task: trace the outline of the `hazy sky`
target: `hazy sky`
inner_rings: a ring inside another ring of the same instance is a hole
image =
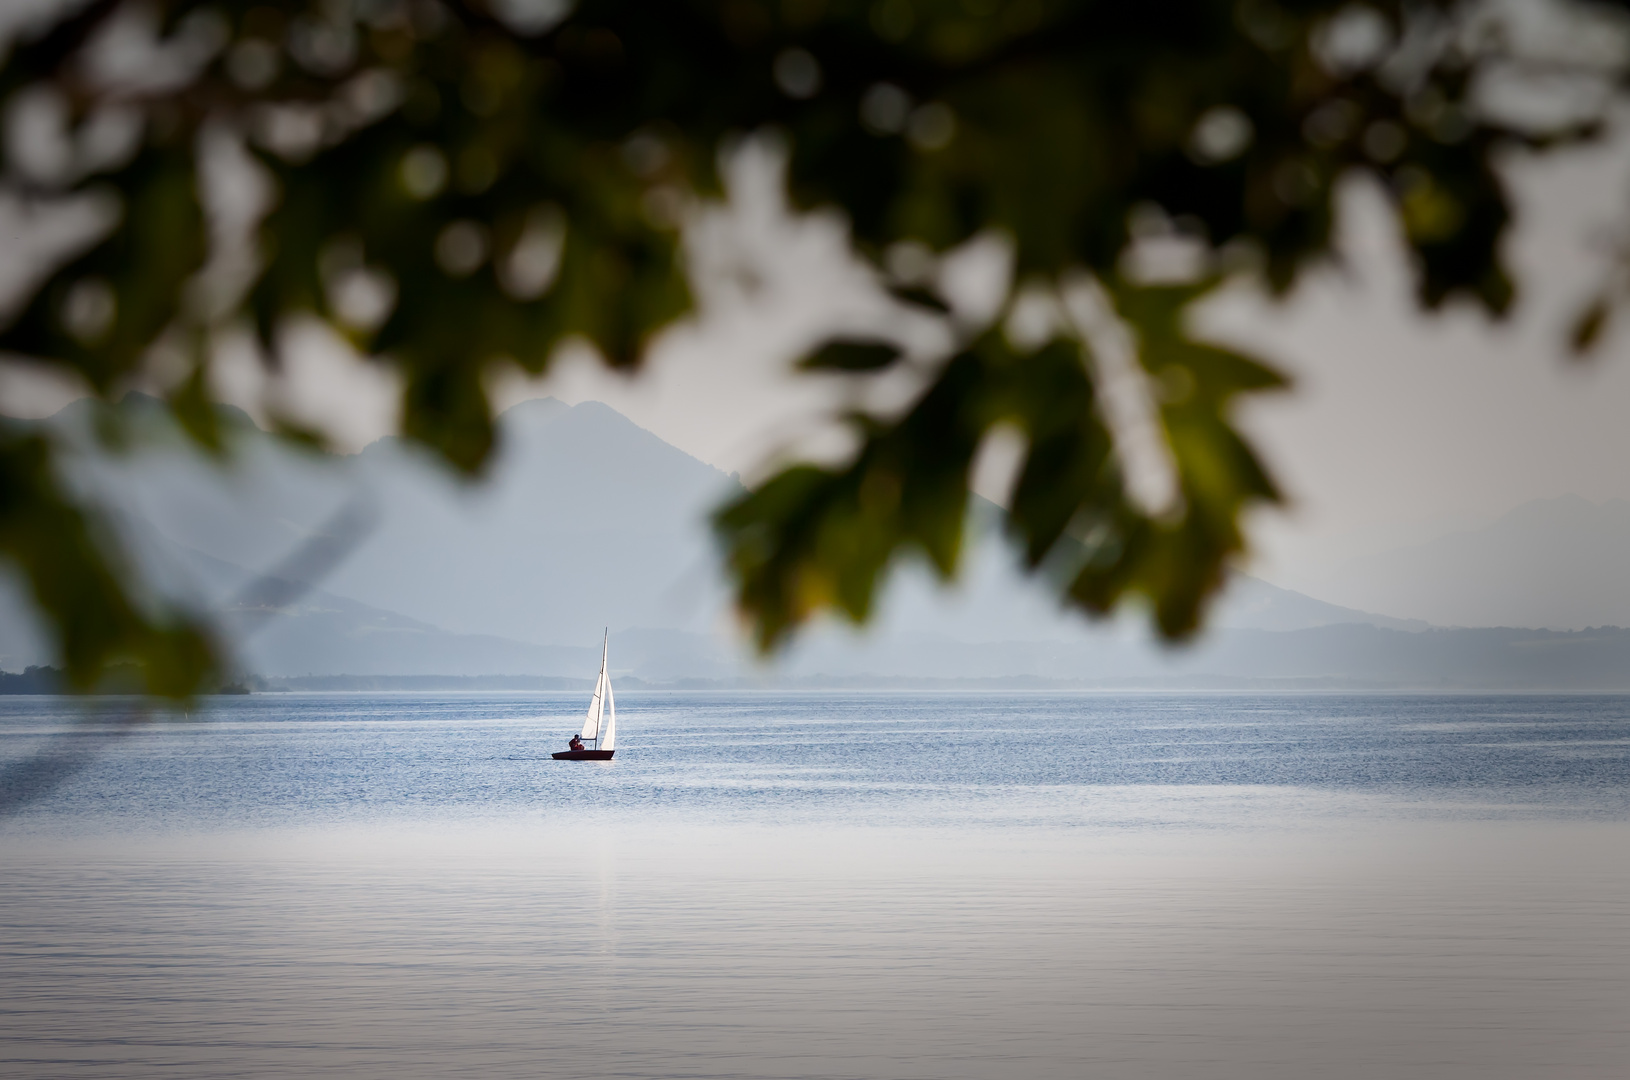
[[[1593,363],[1571,362],[1563,347],[1566,329],[1619,242],[1630,237],[1630,136],[1607,147],[1511,164],[1521,224],[1509,250],[1524,290],[1518,314],[1499,324],[1466,307],[1428,318],[1412,309],[1409,269],[1378,191],[1351,184],[1343,208],[1344,263],[1316,274],[1282,303],[1240,289],[1213,302],[1201,321],[1217,337],[1253,346],[1295,376],[1296,390],[1255,404],[1244,418],[1292,501],[1286,511],[1268,511],[1256,522],[1257,555],[1251,569],[1279,583],[1305,589],[1346,559],[1488,521],[1525,500],[1574,492],[1592,499],[1630,498],[1630,423],[1630,330],[1615,334]],[[852,378],[794,376],[789,365],[824,325],[888,328],[929,350],[938,339],[927,325],[904,325],[848,250],[842,220],[832,215],[792,216],[782,204],[765,157],[749,157],[736,168],[733,207],[704,210],[687,241],[700,274],[701,316],[668,332],[637,379],[607,372],[588,353],[565,354],[546,380],[504,379],[493,386],[500,407],[537,396],[604,401],[671,443],[726,471],[759,474],[768,461],[794,453],[832,454],[847,444],[831,415],[856,400],[886,406],[907,401],[923,371],[910,366],[859,388]],[[392,429],[396,381],[378,365],[332,360],[341,347],[309,328],[272,389],[280,406],[357,448]],[[28,377],[20,365],[0,363],[0,397],[15,414],[48,415],[77,391]],[[223,398],[254,408],[268,376],[244,352],[215,373]],[[958,263],[956,289],[973,299],[995,292],[978,278],[1002,268],[990,252]],[[999,495],[1002,454],[995,454],[982,474],[985,493]]]
[[[1412,309],[1409,271],[1377,193],[1358,190],[1348,202],[1344,233],[1349,265],[1321,276],[1278,310],[1247,302],[1216,314],[1232,338],[1258,342],[1298,378],[1296,392],[1251,410],[1250,425],[1295,502],[1289,513],[1263,521],[1264,570],[1291,583],[1362,551],[1422,540],[1455,524],[1481,523],[1527,500],[1573,492],[1595,500],[1630,497],[1630,333],[1618,331],[1592,360],[1579,363],[1565,349],[1566,332],[1601,275],[1613,237],[1626,238],[1630,156],[1622,139],[1613,147],[1512,169],[1521,226],[1509,249],[1523,291],[1520,310],[1507,322],[1495,322],[1466,307],[1430,319]]]
[[[1286,584],[1307,583],[1352,556],[1429,538],[1453,527],[1482,523],[1529,499],[1574,492],[1595,500],[1630,497],[1630,332],[1616,333],[1591,363],[1572,362],[1563,346],[1568,326],[1606,262],[1613,236],[1630,236],[1630,139],[1608,148],[1568,153],[1542,163],[1514,161],[1511,174],[1520,206],[1520,228],[1509,249],[1524,290],[1517,315],[1498,323],[1465,306],[1430,318],[1412,308],[1410,270],[1378,191],[1356,183],[1344,200],[1344,264],[1320,273],[1280,304],[1241,290],[1213,304],[1203,323],[1221,338],[1255,346],[1295,376],[1295,391],[1254,405],[1245,418],[1293,502],[1259,519],[1257,571]],[[638,381],[607,374],[586,357],[569,358],[546,380],[505,386],[506,401],[539,394],[606,401],[665,439],[722,469],[750,472],[778,447],[832,441],[820,421],[838,391],[789,374],[786,361],[827,316],[864,322],[879,317],[867,291],[843,261],[840,233],[832,223],[780,220],[759,199],[752,212],[768,249],[785,255],[751,298],[725,290],[702,327],[673,333]]]

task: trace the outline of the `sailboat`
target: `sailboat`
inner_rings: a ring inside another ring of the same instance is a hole
[[[615,749],[615,703],[609,679],[607,663],[609,636],[608,630],[603,643],[602,664],[583,728],[579,737],[586,746],[582,748],[552,753],[552,759],[575,761],[612,759]]]

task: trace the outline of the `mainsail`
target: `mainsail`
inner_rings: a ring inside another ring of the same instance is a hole
[[[603,645],[602,664],[581,735],[585,742],[599,740],[603,711],[609,691],[609,684],[607,671],[608,633]],[[605,749],[613,748],[606,745]]]

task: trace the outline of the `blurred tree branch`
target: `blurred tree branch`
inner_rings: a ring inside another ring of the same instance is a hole
[[[652,336],[689,308],[678,239],[697,202],[721,195],[720,157],[753,133],[777,132],[789,149],[786,183],[798,206],[842,209],[857,247],[901,302],[947,322],[955,342],[902,415],[856,415],[860,447],[847,465],[792,467],[719,512],[716,522],[759,644],[769,649],[823,608],[863,620],[890,562],[915,549],[947,578],[956,571],[971,461],[995,426],[1017,429],[1029,446],[1011,497],[1010,529],[1030,565],[1052,573],[1069,601],[1095,614],[1142,595],[1166,637],[1190,634],[1243,540],[1240,511],[1277,497],[1269,475],[1228,419],[1232,400],[1282,384],[1263,363],[1189,338],[1184,313],[1220,279],[1247,275],[1281,293],[1331,252],[1334,189],[1355,169],[1383,180],[1419,269],[1418,296],[1430,308],[1457,294],[1501,314],[1514,296],[1499,250],[1511,213],[1494,163],[1503,146],[1542,148],[1595,137],[1626,70],[1619,6],[1555,5],[1544,18],[1583,31],[1541,43],[1493,4],[1330,0],[674,0],[94,0],[15,29],[0,79],[5,136],[0,215],[35,230],[10,244],[12,295],[0,296],[0,349],[58,365],[110,400],[134,383],[163,385],[176,418],[204,450],[226,452],[213,414],[212,368],[222,336],[251,327],[265,365],[280,364],[279,329],[296,317],[317,317],[403,376],[403,430],[467,472],[479,471],[494,441],[483,372],[500,361],[542,373],[564,340],[586,339],[611,366],[635,367]],[[206,678],[215,656],[201,627],[130,602],[119,560],[64,489],[40,435],[0,433],[0,540],[55,626],[72,681],[86,687],[115,659],[143,661],[150,691],[182,696]],[[1010,243],[1015,269],[995,319],[962,321],[932,273],[934,256],[989,233]],[[1502,114],[1490,85],[1524,94],[1524,71],[1598,88],[1594,106],[1536,120]],[[900,363],[891,341],[833,341],[804,365],[827,376],[865,380]],[[1609,289],[1581,315],[1574,342],[1598,340],[1618,297]],[[1181,253],[1182,272],[1149,272],[1157,248]],[[266,410],[291,437],[312,437],[272,402]]]

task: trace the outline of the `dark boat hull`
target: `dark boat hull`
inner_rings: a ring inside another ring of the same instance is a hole
[[[615,751],[607,750],[583,749],[585,750],[571,750],[560,752],[556,752],[551,755],[554,760],[581,761],[598,761],[611,760]]]

